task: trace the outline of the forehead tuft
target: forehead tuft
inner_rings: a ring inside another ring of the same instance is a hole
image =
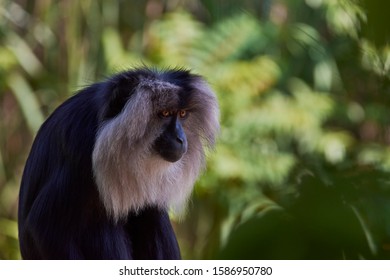
[[[181,88],[178,86],[169,82],[161,80],[157,78],[152,79],[148,78],[140,79],[138,87],[141,91],[146,91],[150,93],[150,97],[155,111],[166,109],[171,109],[178,108],[180,100],[180,96],[179,96]]]
[[[139,82],[139,87],[144,89],[148,89],[156,93],[175,92],[179,91],[180,87],[176,85],[166,81],[158,79],[159,78],[150,79],[152,78],[141,78]]]

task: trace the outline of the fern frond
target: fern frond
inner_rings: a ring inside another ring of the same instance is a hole
[[[257,44],[261,44],[262,34],[261,26],[257,20],[248,14],[240,14],[222,22],[208,32],[205,32],[200,40],[198,40],[193,50],[193,64],[197,65],[201,64],[206,65],[211,65],[236,59],[244,55],[249,48]]]

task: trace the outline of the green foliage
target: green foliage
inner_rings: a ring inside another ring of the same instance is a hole
[[[259,208],[248,218],[241,218],[235,224],[227,241],[217,257],[224,259],[363,259],[381,258],[386,259],[390,257],[389,253],[378,245],[378,240],[386,240],[386,229],[390,223],[384,218],[388,210],[385,202],[389,199],[389,185],[385,178],[383,173],[370,169],[363,169],[357,170],[349,168],[337,170],[330,167],[327,171],[329,176],[326,180],[320,179],[318,173],[302,174],[296,183],[294,197],[280,201],[282,208],[272,205],[263,209]]]
[[[3,259],[16,259],[20,258],[18,239],[17,228],[17,224],[15,221],[7,219],[2,218],[1,220],[0,218],[0,248],[2,248],[1,257]]]
[[[389,258],[390,230],[390,205],[388,173],[390,168],[389,85],[389,48],[378,44],[368,32],[372,16],[353,0],[298,0],[292,1],[272,0],[239,2],[243,9],[236,9],[238,1],[221,4],[220,14],[213,1],[194,1],[204,7],[194,11],[193,5],[167,0],[165,6],[157,1],[124,2],[118,1],[64,1],[60,6],[51,1],[34,1],[24,7],[13,1],[4,1],[0,25],[0,258],[18,258],[16,216],[18,187],[24,162],[33,137],[44,118],[73,91],[106,75],[125,68],[144,64],[160,67],[176,66],[189,68],[206,77],[218,95],[221,112],[221,133],[216,149],[210,155],[207,171],[198,183],[185,220],[175,224],[184,258],[274,259],[296,259]],[[72,18],[63,15],[72,13]]]

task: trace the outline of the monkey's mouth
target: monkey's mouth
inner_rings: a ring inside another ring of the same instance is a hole
[[[187,151],[188,146],[187,145],[187,141],[183,141],[178,139],[177,141],[166,141],[166,138],[162,137],[161,137],[156,140],[156,141],[154,145],[154,149],[158,155],[162,157],[165,160],[172,163],[179,161]]]
[[[179,161],[187,151],[187,147],[181,146],[183,147],[172,149],[159,149],[157,152],[159,155],[160,156],[165,160],[172,163]]]
[[[165,160],[172,163],[179,161],[185,153],[185,152],[183,153],[178,153],[172,154],[172,153],[168,155],[162,156],[164,160]]]

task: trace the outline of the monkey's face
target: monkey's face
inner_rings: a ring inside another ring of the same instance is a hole
[[[154,151],[158,153],[162,158],[170,162],[175,162],[179,160],[186,153],[188,146],[187,138],[185,133],[183,127],[182,123],[185,122],[188,116],[188,112],[184,109],[176,110],[172,110],[164,109],[158,113],[158,116],[161,121],[161,125],[162,131],[161,135],[155,140],[153,147]]]
[[[111,78],[99,92],[103,98],[98,100],[102,104],[99,129],[97,133],[92,158],[95,180],[102,200],[107,210],[116,220],[127,215],[128,211],[137,211],[143,207],[152,205],[164,208],[172,207],[178,209],[185,205],[196,179],[205,165],[205,149],[213,147],[219,128],[217,99],[205,81],[200,77],[183,70],[170,70],[162,72],[147,70],[138,70],[121,73]]]

